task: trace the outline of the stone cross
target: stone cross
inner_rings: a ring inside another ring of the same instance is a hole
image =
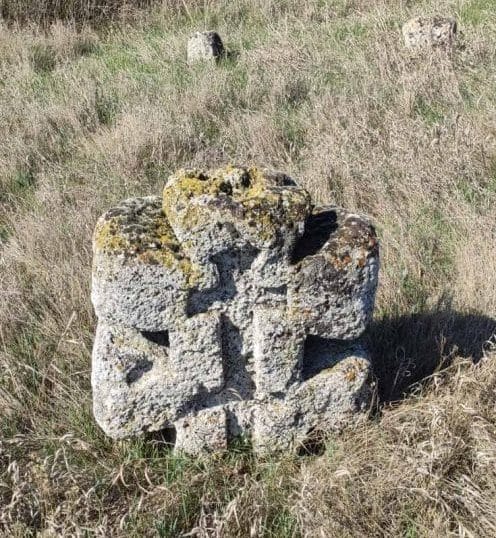
[[[375,231],[367,219],[336,207],[312,207],[309,194],[285,174],[230,166],[214,171],[182,170],[168,179],[162,197],[153,196],[126,200],[100,217],[95,229],[92,301],[99,320],[93,352],[92,380],[95,418],[106,433],[116,439],[167,429],[175,431],[175,448],[193,454],[226,448],[237,436],[247,437],[257,451],[287,449],[306,440],[313,432],[335,430],[354,419],[369,404],[372,386],[370,361],[359,339],[371,319],[379,269],[378,246]]]

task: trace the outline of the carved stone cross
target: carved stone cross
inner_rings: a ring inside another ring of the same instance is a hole
[[[148,431],[175,429],[176,449],[192,453],[226,448],[231,440],[241,435],[250,438],[256,451],[285,449],[306,439],[313,431],[338,429],[368,405],[371,393],[371,368],[367,354],[358,340],[371,318],[378,275],[378,245],[374,229],[366,219],[335,207],[313,208],[309,194],[286,175],[249,168],[229,167],[211,172],[181,171],[169,178],[162,196],[130,199],[101,216],[95,229],[92,300],[99,320],[94,347],[92,380],[95,418],[106,433],[115,438],[138,435]]]

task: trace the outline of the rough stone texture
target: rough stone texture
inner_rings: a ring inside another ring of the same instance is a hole
[[[128,200],[101,216],[95,230],[92,300],[99,320],[93,353],[92,379],[95,417],[105,432],[116,439],[174,427],[177,449],[192,453],[225,449],[236,436],[249,437],[257,451],[289,448],[303,441],[315,431],[339,430],[369,404],[371,393],[371,364],[359,340],[372,315],[379,265],[377,239],[372,225],[364,218],[335,207],[313,208],[308,193],[284,174],[230,166],[213,172],[181,171],[169,178],[162,196]]]
[[[216,32],[210,31],[203,32],[197,32],[189,39],[187,47],[187,57],[188,63],[194,63],[200,61],[216,61],[220,59],[224,53],[224,48],[223,43],[220,37]]]
[[[450,47],[453,43],[456,36],[457,28],[457,24],[455,20],[451,18],[432,17],[434,18],[417,17],[410,20],[403,25],[402,31],[406,46],[411,47],[433,46]]]

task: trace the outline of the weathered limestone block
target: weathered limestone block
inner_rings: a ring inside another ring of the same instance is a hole
[[[294,269],[288,292],[288,303],[295,317],[303,320],[308,332],[329,338],[346,339],[354,339],[362,334],[370,320],[373,308],[378,268],[378,245],[374,230],[366,219],[357,215],[347,213],[342,209],[330,207],[316,208],[306,222],[305,234],[295,250],[293,257]]]
[[[260,251],[264,251],[265,256],[259,257],[260,285],[267,286],[279,285],[296,240],[303,233],[304,223],[311,207],[309,193],[295,185],[293,180],[282,174],[271,174],[260,171],[228,167],[209,173],[193,170],[179,173],[169,179],[163,194],[163,210],[187,254],[197,265],[208,268],[208,274],[215,275],[209,283],[213,287],[218,284],[218,273],[210,261],[215,257],[232,257],[235,252],[241,255],[247,252],[253,257]]]
[[[254,311],[253,328],[254,332],[253,339],[253,349],[255,372],[255,384],[257,388],[257,394],[261,399],[268,394],[284,393],[293,381],[301,379],[301,373],[304,353],[305,333],[302,325],[298,323],[293,323],[287,314],[286,309],[276,308],[259,307]]]
[[[115,438],[136,435],[149,430],[160,430],[177,418],[176,409],[187,404],[189,387],[183,385],[184,393],[175,394],[174,373],[169,369],[167,349],[150,341],[137,330],[118,325],[112,326],[101,320],[97,328],[93,352],[92,384],[93,388],[94,415],[98,423],[102,425],[106,433]]]
[[[224,53],[224,48],[223,43],[220,37],[216,32],[210,31],[206,31],[202,32],[197,32],[189,39],[187,47],[187,57],[188,63],[193,63],[199,61],[216,61],[220,59]]]
[[[456,36],[457,26],[455,19],[450,18],[434,17],[430,18],[422,17],[418,17],[410,20],[403,25],[402,31],[406,47],[435,46],[450,47],[453,43]]]
[[[115,437],[127,436],[149,430],[159,430],[172,425],[185,409],[206,407],[212,395],[221,391],[224,385],[223,365],[219,358],[222,352],[221,345],[220,318],[214,311],[183,320],[177,330],[155,332],[141,331],[117,325],[111,326],[104,322],[99,323],[95,339],[94,356],[98,358],[93,368],[95,415],[99,422],[105,424],[109,434]]]
[[[226,410],[220,406],[203,410],[185,417],[176,422],[177,433],[175,446],[177,451],[183,451],[196,454],[208,451],[222,451],[228,449],[228,438]]]
[[[165,329],[184,312],[187,298],[187,291],[195,279],[199,278],[199,274],[181,248],[175,235],[162,212],[160,197],[146,197],[123,201],[120,206],[110,210],[101,217],[96,226],[93,241],[94,261],[93,270],[92,301],[98,317],[130,327],[154,331]]]
[[[355,349],[351,348],[332,366],[325,368],[314,376],[300,384],[295,383],[288,391],[284,398],[274,398],[263,405],[261,404],[256,407],[252,439],[255,450],[259,452],[278,450],[287,450],[294,446],[301,445],[315,432],[339,431],[347,424],[357,419],[360,412],[365,410],[369,404],[372,393],[371,370],[370,362],[365,352],[358,345]]]
[[[335,207],[313,208],[308,193],[285,175],[255,169],[230,166],[213,172],[180,171],[169,178],[162,196],[127,200],[101,217],[95,229],[92,298],[99,321],[93,353],[94,414],[100,426],[114,438],[124,437],[164,429],[176,429],[176,449],[192,453],[225,449],[236,436],[250,437],[256,450],[285,448],[304,441],[311,432],[339,429],[368,405],[371,393],[371,369],[367,354],[358,341],[372,315],[379,265],[377,240],[372,225],[364,218]]]

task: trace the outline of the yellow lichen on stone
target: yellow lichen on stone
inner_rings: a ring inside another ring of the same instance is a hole
[[[232,188],[230,184],[226,181],[224,177],[232,168],[228,167],[214,172],[206,173],[196,169],[180,170],[174,175],[165,187],[164,192],[164,199],[168,198],[171,194],[176,193],[176,197],[183,197],[187,199],[197,196],[206,195],[216,196],[222,193],[227,194],[231,194]]]
[[[351,368],[347,370],[346,369],[345,376],[346,378],[350,383],[355,381],[357,377],[357,372],[355,369]]]
[[[184,253],[165,215],[160,211],[145,217],[141,215],[135,215],[131,217],[125,213],[112,216],[105,215],[98,221],[93,238],[93,244],[95,252],[116,255],[122,255],[132,260],[137,260],[142,263],[153,265],[161,265],[173,270],[177,270],[184,275],[185,281],[192,286],[197,282],[201,274],[199,270]]]
[[[274,239],[282,228],[292,228],[295,223],[304,221],[311,208],[309,193],[291,183],[277,182],[282,176],[271,176],[256,168],[240,168],[230,165],[224,168],[207,172],[195,170],[181,170],[170,178],[164,189],[163,196],[163,210],[173,225],[189,230],[199,230],[210,225],[213,211],[226,216],[228,221],[239,224],[249,236],[255,236],[266,243]]]
[[[118,234],[118,228],[114,220],[99,220],[96,227],[93,238],[93,243],[95,251],[101,251],[105,252],[112,251],[123,251],[130,246],[123,237]]]

